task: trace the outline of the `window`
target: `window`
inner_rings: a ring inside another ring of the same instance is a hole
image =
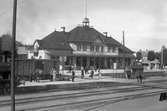
[[[34,56],[38,56],[38,51],[35,51],[34,54]]]
[[[99,46],[96,46],[96,52],[99,52]]]
[[[104,48],[105,47],[101,46],[101,52],[104,52]]]
[[[117,52],[116,51],[116,47],[113,47],[113,53]]]
[[[108,52],[112,51],[111,50],[111,47],[108,47]]]
[[[81,44],[78,44],[77,46],[77,50],[80,51],[81,51]]]
[[[90,45],[90,51],[94,52],[92,51],[94,51],[94,46],[92,45]]]
[[[83,46],[83,51],[87,51],[87,45],[85,43]]]
[[[52,61],[53,60],[57,58],[55,56],[51,56]]]

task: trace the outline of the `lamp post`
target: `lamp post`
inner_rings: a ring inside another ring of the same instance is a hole
[[[11,69],[11,111],[15,111],[15,48],[16,50],[15,46],[16,42],[15,43],[16,39],[16,22],[17,8],[17,0],[13,0],[13,17],[12,32],[12,52],[11,50],[12,54]]]
[[[164,62],[164,52],[165,46],[162,46],[161,51],[161,68],[163,68]]]

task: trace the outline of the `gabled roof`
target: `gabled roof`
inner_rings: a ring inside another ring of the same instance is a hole
[[[126,47],[125,47],[120,43],[118,41],[111,37],[107,37],[95,29],[88,26],[79,26],[73,29],[69,32],[61,32],[55,31],[48,35],[44,38],[41,40],[37,40],[40,46],[40,48],[49,49],[66,50],[72,50],[68,43],[71,42],[85,42],[94,43],[97,39],[99,42],[99,40],[104,44],[108,46],[116,46],[128,53],[133,53],[133,51],[132,51]]]
[[[61,32],[55,31],[53,32],[41,40],[37,40],[38,43],[40,47],[38,48],[43,49],[47,49],[62,50],[72,50],[72,48],[66,43],[68,34],[67,32]]]
[[[67,43],[57,42],[57,43],[40,40],[37,40],[38,43],[40,47],[38,48],[41,49],[47,49],[60,50],[72,50],[72,49]]]

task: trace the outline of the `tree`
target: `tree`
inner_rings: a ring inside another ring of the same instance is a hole
[[[142,55],[141,51],[138,51],[136,54],[136,60],[141,60],[142,59]]]
[[[155,60],[155,52],[153,51],[148,51],[147,59],[151,61]]]
[[[158,59],[160,62],[161,58],[161,52],[155,52],[155,59]]]

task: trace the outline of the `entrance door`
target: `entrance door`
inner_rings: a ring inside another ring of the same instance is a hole
[[[83,59],[83,61],[82,64],[83,62],[82,66],[83,64],[84,69],[87,65],[87,57],[83,57],[82,61]]]

